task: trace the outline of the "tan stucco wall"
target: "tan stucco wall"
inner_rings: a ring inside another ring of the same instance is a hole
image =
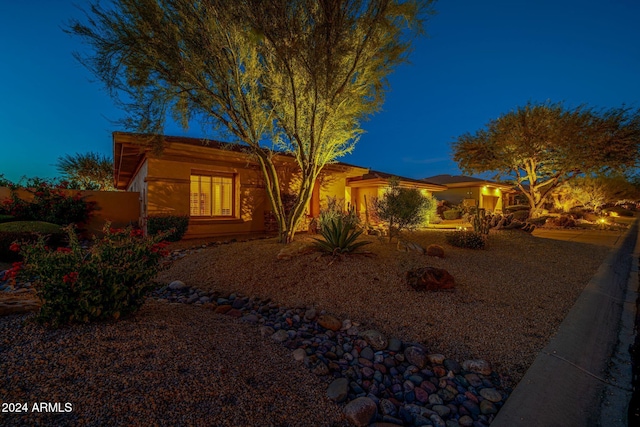
[[[479,200],[480,188],[478,187],[465,187],[463,188],[453,188],[442,191],[436,193],[435,196],[438,200],[445,200],[451,203],[456,205],[461,204],[464,199],[472,199]]]
[[[367,211],[367,207],[365,204],[365,195],[368,206],[369,213],[370,215],[373,208],[372,204],[374,199],[382,195],[383,190],[377,187],[373,186],[371,187],[360,187],[352,189],[352,203],[354,203],[356,207],[356,211],[361,219],[365,220],[365,212]]]
[[[140,227],[146,230],[147,202],[148,187],[146,179],[148,172],[148,162],[145,160],[139,168],[129,184],[126,192],[135,192],[139,193],[138,203],[139,207],[139,216],[138,223]]]
[[[486,187],[470,187],[450,188],[446,190],[438,192],[435,195],[438,200],[444,200],[457,205],[462,204],[464,199],[473,199],[477,201],[477,206],[480,208],[486,208],[482,195],[485,195],[498,197],[494,210],[501,210],[503,205],[502,196],[502,192],[494,187],[488,186]]]
[[[101,191],[89,191],[83,190],[79,191],[82,196],[86,196],[86,200],[96,202],[96,208],[87,225],[87,231],[91,234],[97,234],[99,235],[106,221],[110,221],[113,227],[123,227],[127,225],[137,223],[140,214],[139,205],[139,193],[135,192]],[[24,200],[32,200],[33,196],[30,192],[23,190],[18,190],[18,196]],[[0,201],[10,197],[11,193],[9,189],[5,187],[0,187]],[[69,195],[75,195],[79,190],[62,190]]]
[[[98,209],[88,223],[87,228],[90,232],[96,234],[100,233],[106,221],[110,221],[113,227],[123,227],[132,224],[137,224],[140,214],[140,208],[139,199],[140,193],[136,192],[130,192],[82,191],[81,193],[87,196],[87,201],[95,201]]]
[[[265,231],[265,214],[272,210],[266,193],[263,175],[257,164],[251,156],[236,149],[221,149],[203,145],[176,142],[166,146],[161,155],[157,156],[149,152],[145,152],[146,168],[138,166],[138,170],[128,185],[132,190],[134,181],[139,183],[134,187],[143,189],[146,197],[147,216],[167,214],[189,215],[190,205],[190,176],[194,173],[214,173],[233,174],[235,187],[233,216],[229,218],[190,218],[190,223],[185,238],[209,237]],[[328,165],[319,179],[321,187],[314,196],[315,210],[319,211],[320,204],[328,196],[336,196],[349,202],[351,197],[350,188],[345,188],[346,176],[361,176],[367,169],[338,165]],[[275,159],[281,193],[286,194],[297,194],[300,183],[297,164],[292,157],[280,156]],[[307,213],[311,213],[311,202],[307,207]]]
[[[189,215],[190,203],[189,199],[190,189],[190,177],[193,170],[205,172],[234,174],[235,182],[234,214],[232,218],[219,219],[215,218],[207,219],[192,218],[185,238],[209,237],[219,235],[239,234],[264,231],[264,212],[268,204],[266,193],[262,184],[261,172],[256,169],[225,165],[221,163],[202,162],[195,159],[190,163],[157,158],[148,159],[147,191],[148,215],[172,214],[177,215]]]
[[[358,170],[353,171],[337,172],[324,172],[321,178],[320,197],[320,204],[321,208],[325,208],[327,204],[327,198],[334,197],[344,201],[345,208],[355,203],[353,196],[354,189],[347,187],[346,182],[347,178],[357,176]]]

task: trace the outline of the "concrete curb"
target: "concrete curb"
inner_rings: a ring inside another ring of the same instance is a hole
[[[638,281],[630,279],[630,273],[634,251],[638,249],[636,242],[640,240],[637,220],[609,254],[594,276],[589,282],[549,343],[538,355],[493,422],[492,427],[536,426],[545,427],[575,427],[625,425],[626,411],[631,385],[630,365],[625,367],[624,355],[616,365],[617,356],[628,352],[628,342],[633,340],[633,319],[629,330],[629,319],[635,315],[635,298]],[[609,369],[616,366],[621,372]]]

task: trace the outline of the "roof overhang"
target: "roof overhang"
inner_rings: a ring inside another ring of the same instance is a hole
[[[468,182],[461,182],[451,183],[445,184],[445,187],[450,188],[480,187],[490,187],[499,189],[504,192],[516,192],[511,185],[498,183],[490,181],[470,181]]]
[[[358,177],[347,178],[347,186],[354,188],[369,187],[387,187],[389,184],[389,179],[377,177],[368,178]],[[446,190],[446,186],[431,183],[408,180],[404,180],[400,178],[399,181],[399,186],[403,188],[413,188],[424,189],[430,191],[442,191]]]
[[[115,189],[126,190],[130,182],[142,161],[144,160],[145,154],[148,150],[134,140],[131,134],[117,132],[113,132],[113,146],[114,172],[113,176]]]

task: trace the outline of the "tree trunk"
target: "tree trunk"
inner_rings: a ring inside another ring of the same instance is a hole
[[[305,211],[305,209],[312,196],[312,191],[318,174],[312,174],[304,177],[300,185],[297,201],[288,215],[286,219],[286,233],[281,233],[281,237],[284,237],[284,240],[281,239],[281,243],[290,243],[293,239],[295,235],[297,227]]]
[[[264,153],[256,153],[263,176],[265,180],[265,189],[272,208],[272,212],[276,219],[278,225],[279,235],[279,242],[287,243],[288,232],[286,219],[280,191],[279,181],[276,168],[268,154]]]
[[[540,193],[532,189],[531,188],[528,192],[524,192],[527,198],[530,206],[529,218],[537,218],[541,216],[543,211],[544,201],[541,197]]]

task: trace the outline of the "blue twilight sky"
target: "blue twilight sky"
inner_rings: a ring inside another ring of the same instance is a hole
[[[391,90],[382,111],[364,124],[365,131],[353,154],[339,160],[408,177],[421,178],[437,174],[460,172],[451,158],[450,142],[463,133],[476,131],[490,120],[528,101],[565,101],[569,107],[585,104],[596,107],[640,106],[640,0],[442,0],[434,5],[438,13],[427,25],[429,36],[417,42],[409,65],[403,65],[390,78]],[[87,0],[0,0],[0,39],[3,43],[0,78],[0,172],[15,182],[22,176],[55,177],[55,160],[62,155],[90,151],[111,154],[111,132],[119,129],[111,122],[122,116],[103,88],[72,56],[72,51],[82,51],[84,46],[61,29],[70,18],[83,16],[74,5],[87,6]],[[186,133],[175,127],[167,128],[166,134],[200,137],[198,125]]]

